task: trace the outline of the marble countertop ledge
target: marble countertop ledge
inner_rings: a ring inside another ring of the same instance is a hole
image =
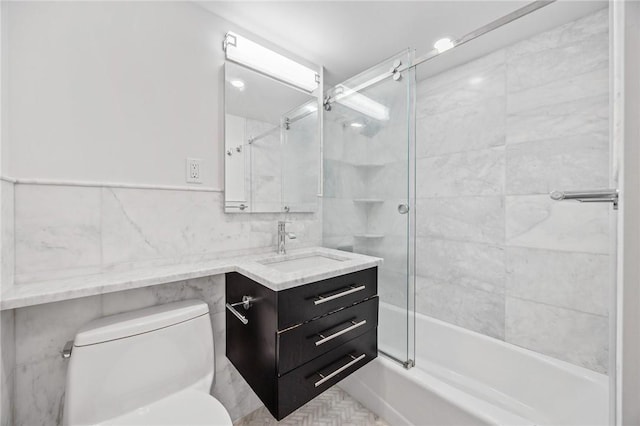
[[[196,262],[158,266],[118,272],[112,272],[39,282],[16,284],[3,291],[0,300],[0,310],[12,309],[139,288],[234,272],[240,273],[275,291],[284,290],[317,281],[382,265],[382,259],[370,256],[320,247],[310,247],[291,251],[284,255],[279,255],[273,252],[220,259],[203,260]],[[269,266],[268,262],[298,259],[314,255],[326,257],[339,261],[331,265],[320,265],[293,272],[281,272]]]

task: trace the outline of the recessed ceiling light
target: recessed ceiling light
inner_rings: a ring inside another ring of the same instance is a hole
[[[244,89],[245,85],[245,83],[241,80],[235,79],[230,81],[230,84],[234,87],[240,90]]]
[[[454,44],[450,38],[443,38],[436,41],[433,46],[440,53],[441,53],[454,47]]]
[[[360,128],[364,126],[364,124],[360,122],[354,122],[350,123],[350,126],[356,128]]]

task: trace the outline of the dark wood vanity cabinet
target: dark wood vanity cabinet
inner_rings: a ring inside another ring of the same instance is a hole
[[[226,315],[226,355],[260,398],[276,419],[280,420],[373,359],[377,356],[377,328],[378,320],[377,267],[360,271],[280,291],[274,291],[238,273],[229,273],[226,277],[226,303],[233,304],[241,301],[245,295],[253,299],[248,310],[241,305],[234,306],[246,320],[246,325],[227,308]]]

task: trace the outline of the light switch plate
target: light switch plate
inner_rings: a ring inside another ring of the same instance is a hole
[[[203,173],[202,166],[203,160],[194,158],[186,158],[186,183],[202,183],[202,171]]]

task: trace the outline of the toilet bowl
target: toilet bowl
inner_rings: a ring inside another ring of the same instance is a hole
[[[64,425],[232,425],[231,418],[222,404],[209,393],[214,377],[214,346],[208,305],[201,301],[191,300],[172,303],[97,319],[83,326],[76,334],[67,375],[64,414]]]

